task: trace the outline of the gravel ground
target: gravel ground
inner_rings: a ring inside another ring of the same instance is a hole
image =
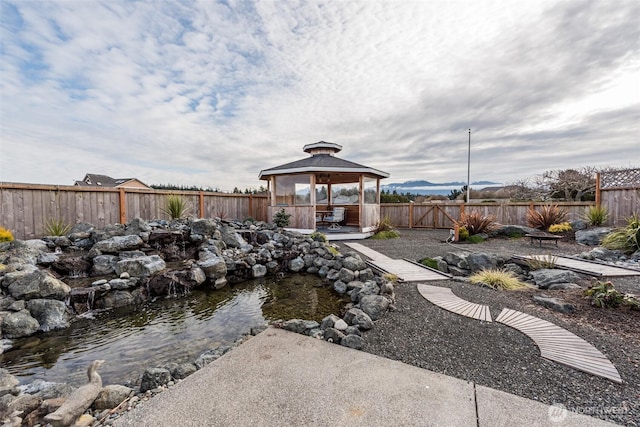
[[[600,309],[592,307],[582,298],[581,291],[545,291],[575,304],[577,309],[573,314],[561,314],[535,304],[531,296],[544,292],[536,290],[511,292],[497,291],[454,280],[444,280],[427,284],[450,287],[456,295],[469,301],[489,305],[494,320],[503,308],[515,309],[549,321],[570,331],[592,344],[608,357],[617,368],[625,383],[619,384],[541,358],[537,346],[519,331],[498,323],[485,323],[448,312],[426,301],[418,292],[415,283],[401,283],[396,288],[396,309],[377,321],[374,329],[366,333],[364,351],[549,404],[561,403],[571,410],[626,425],[640,427],[640,313],[622,309]],[[557,248],[551,243],[530,245],[526,239],[491,239],[478,245],[446,244],[447,230],[400,230],[401,238],[389,240],[366,240],[358,242],[393,258],[407,258],[416,260],[462,250],[493,253],[508,256],[515,254],[577,254],[589,249],[569,242],[560,242]],[[614,279],[615,288],[638,294],[638,278]],[[586,277],[581,284],[586,287],[590,279]]]

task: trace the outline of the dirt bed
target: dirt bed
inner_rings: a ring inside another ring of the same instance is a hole
[[[503,308],[515,309],[551,322],[572,332],[598,348],[616,367],[624,382],[620,384],[576,370],[542,358],[536,345],[519,331],[495,322],[487,323],[450,313],[426,301],[418,292],[415,283],[401,283],[396,288],[396,309],[377,321],[374,329],[366,333],[364,351],[549,404],[559,403],[571,410],[626,425],[640,426],[640,312],[626,309],[602,309],[593,307],[582,297],[582,290],[548,291],[533,289],[513,292],[497,291],[454,280],[444,280],[427,284],[450,287],[456,295],[468,301],[489,305],[494,320]],[[448,244],[444,242],[448,234],[448,230],[400,230],[400,239],[357,241],[390,257],[417,260],[463,250],[498,254],[504,256],[538,254],[561,254],[574,255],[591,249],[571,242],[532,244],[526,239],[492,239],[480,244]],[[570,314],[559,313],[535,304],[532,297],[543,293],[561,298],[575,305],[577,310]],[[615,287],[628,292],[640,293],[640,278],[614,278]],[[587,275],[580,283],[586,290],[591,280]],[[351,250],[342,246],[342,252]]]

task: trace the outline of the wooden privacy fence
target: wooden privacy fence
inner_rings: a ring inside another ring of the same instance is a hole
[[[97,227],[103,227],[109,224],[125,223],[135,218],[141,218],[145,220],[160,219],[169,219],[168,215],[164,212],[169,195],[178,195],[188,204],[190,216],[205,218],[215,217],[244,220],[249,217],[263,221],[268,221],[267,212],[268,197],[264,195],[236,194],[190,191],[177,191],[69,186],[57,186],[10,183],[0,183],[0,226],[10,230],[16,239],[30,239],[45,236],[45,223],[50,220],[60,220],[72,225],[81,222],[89,223]]]
[[[596,180],[596,203],[606,208],[609,215],[607,223],[611,225],[620,226],[626,223],[625,219],[635,213],[640,215],[640,168],[636,168],[598,173]]]
[[[443,202],[439,203],[418,204],[414,203],[386,204],[381,204],[381,218],[388,216],[394,226],[408,228],[437,228],[452,229],[454,220],[458,220],[462,211],[468,212],[477,211],[484,215],[495,217],[496,221],[502,224],[521,225],[526,225],[526,216],[529,208],[537,209],[549,203],[532,202],[512,203],[467,203]],[[568,211],[568,221],[581,219],[587,208],[595,205],[595,202],[554,202],[554,204]]]

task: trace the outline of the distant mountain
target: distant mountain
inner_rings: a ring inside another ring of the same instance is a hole
[[[457,181],[451,182],[435,183],[423,180],[412,180],[401,183],[393,183],[381,185],[381,189],[385,191],[395,191],[403,193],[408,193],[424,195],[447,195],[452,191],[450,190],[459,189],[467,184],[465,182]],[[503,184],[491,181],[475,181],[471,183],[471,187],[477,189],[489,187],[501,187]]]
[[[466,185],[466,182],[454,181],[455,182],[434,183],[429,181],[421,180],[413,180],[400,183],[394,183],[386,184],[382,185],[383,188],[406,189],[430,187],[447,187],[458,188]],[[500,183],[491,181],[475,181],[471,183],[471,186],[501,186],[504,184]]]

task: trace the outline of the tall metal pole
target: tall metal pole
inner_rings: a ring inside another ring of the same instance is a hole
[[[467,193],[466,202],[469,203],[470,199],[470,147],[471,129],[469,129],[468,134],[469,135],[468,140],[468,166],[467,187]]]

